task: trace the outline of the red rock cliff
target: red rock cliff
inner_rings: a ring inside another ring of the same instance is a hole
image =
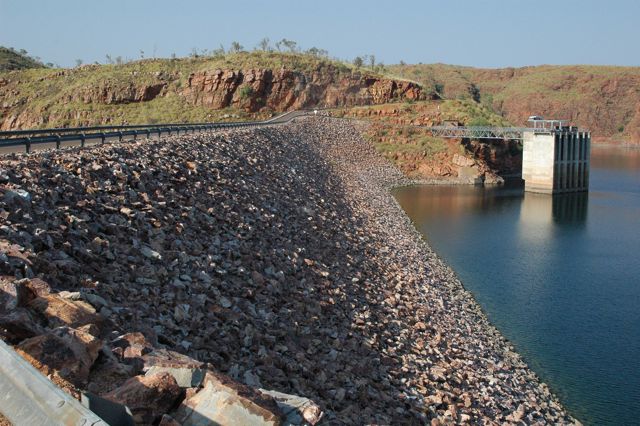
[[[428,98],[421,87],[413,83],[373,77],[358,73],[348,74],[340,74],[331,66],[308,74],[287,69],[214,70],[194,73],[189,76],[188,85],[181,93],[191,104],[207,106],[216,109],[224,108],[232,106],[246,109],[254,113],[265,107],[275,111],[283,111],[308,107],[328,107],[379,104],[402,99],[420,100]]]

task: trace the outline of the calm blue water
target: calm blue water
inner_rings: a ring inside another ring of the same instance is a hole
[[[593,150],[590,189],[588,194],[553,196],[524,193],[522,187],[481,188],[456,186],[402,188],[395,193],[397,199],[433,248],[450,264],[493,322],[525,358],[529,364],[560,398],[570,412],[585,424],[640,424],[640,149],[599,148]]]

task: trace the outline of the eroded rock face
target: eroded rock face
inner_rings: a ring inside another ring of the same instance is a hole
[[[203,71],[189,75],[188,84],[182,93],[190,103],[220,109],[231,106],[242,107],[254,113],[264,107],[277,111],[283,111],[318,106],[335,107],[386,103],[392,100],[415,100],[426,99],[426,95],[419,86],[413,83],[366,76],[358,73],[341,75],[334,67],[329,66],[318,70],[308,75],[301,72],[284,69],[277,70],[265,69]]]
[[[151,101],[160,94],[167,85],[167,82],[156,82],[144,84],[133,84],[123,85],[109,84],[108,79],[107,82],[94,87],[89,87],[71,96],[67,101],[81,102],[87,104],[91,103],[108,104],[115,104],[141,102]]]

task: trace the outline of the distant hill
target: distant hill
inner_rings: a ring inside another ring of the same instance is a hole
[[[173,59],[147,59],[123,64],[87,65],[69,69],[29,69],[0,73],[0,129],[88,125],[113,123],[196,122],[266,117],[279,112],[302,108],[347,106],[381,104],[394,101],[431,99],[434,95],[412,82],[390,79],[378,74],[314,54],[257,51],[221,54],[210,56]]]
[[[44,64],[27,55],[24,51],[20,52],[13,49],[0,46],[0,71],[16,70],[32,68],[44,68]]]
[[[413,80],[433,89],[446,98],[472,98],[487,105],[516,125],[524,125],[528,116],[535,114],[550,118],[568,119],[582,127],[590,129],[595,139],[611,141],[619,140],[640,143],[640,67],[590,66],[541,66],[518,68],[486,69],[438,64],[425,65],[398,65],[389,67],[391,75]]]
[[[172,59],[148,59],[125,63],[101,65],[86,65],[69,69],[43,68],[42,64],[12,49],[0,48],[0,129],[103,124],[170,122],[191,122],[258,118],[297,108],[320,107],[347,107],[444,98],[475,100],[515,125],[524,125],[530,115],[572,120],[576,124],[593,132],[594,140],[640,142],[640,68],[601,66],[540,66],[519,68],[485,69],[440,64],[379,66],[372,70],[308,53],[257,51]]]

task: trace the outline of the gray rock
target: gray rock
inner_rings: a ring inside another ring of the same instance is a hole
[[[207,372],[203,388],[190,398],[185,399],[173,416],[180,424],[187,426],[217,424],[224,425],[228,424],[261,425],[280,425],[283,421],[277,404],[272,398],[250,388],[233,381],[227,377]]]
[[[180,387],[187,388],[197,387],[201,385],[204,379],[206,370],[198,368],[190,368],[168,367],[153,366],[147,370],[145,374],[147,376],[160,373],[167,373],[172,375]]]
[[[161,254],[154,250],[146,246],[143,246],[140,251],[141,251],[142,255],[150,259],[157,260],[161,260],[162,258]]]

